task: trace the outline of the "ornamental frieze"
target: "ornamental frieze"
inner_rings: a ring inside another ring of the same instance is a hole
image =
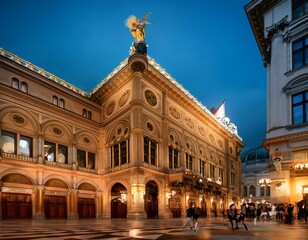
[[[194,124],[192,120],[190,118],[186,117],[185,116],[185,121],[188,127],[192,129],[194,128]]]
[[[169,111],[171,115],[172,116],[176,119],[180,119],[180,113],[175,107],[171,106],[169,107]]]
[[[112,114],[115,108],[115,101],[111,101],[107,106],[106,113],[108,116]]]
[[[128,100],[130,96],[130,90],[126,90],[128,91],[125,91],[121,97],[120,96],[119,105],[120,107],[124,106]]]

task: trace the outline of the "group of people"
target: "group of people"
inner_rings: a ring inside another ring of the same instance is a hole
[[[184,225],[185,226],[189,226],[191,230],[196,231],[197,231],[198,221],[199,216],[200,218],[201,209],[200,207],[196,207],[193,205],[191,205],[186,211],[186,221]]]

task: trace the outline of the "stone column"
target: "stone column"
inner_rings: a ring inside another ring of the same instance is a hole
[[[96,199],[96,218],[103,218],[103,192],[97,192]]]
[[[36,219],[45,219],[45,216],[43,206],[43,202],[44,198],[43,196],[44,186],[42,185],[38,185],[36,188],[35,192],[34,205],[34,213],[33,218]]]
[[[70,197],[69,195],[70,203],[70,213],[69,218],[72,219],[77,219],[79,218],[78,213],[78,199],[77,195],[78,189],[71,189],[70,192]]]

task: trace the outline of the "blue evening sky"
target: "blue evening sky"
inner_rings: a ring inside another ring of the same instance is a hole
[[[148,55],[153,58],[176,80],[204,105],[208,108],[217,107],[225,100],[226,104],[226,114],[238,128],[238,132],[246,145],[246,149],[260,146],[265,137],[266,125],[266,71],[262,63],[261,55],[245,12],[244,7],[251,0],[225,0],[217,1],[203,0],[99,0],[0,0],[0,47],[32,63],[82,89],[89,92],[129,55],[129,51],[133,38],[125,24],[125,20],[131,15],[141,18],[145,13],[152,12],[151,18],[147,19],[155,25],[147,25],[146,40],[148,47]]]

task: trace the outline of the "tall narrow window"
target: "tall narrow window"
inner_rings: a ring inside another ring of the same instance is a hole
[[[223,169],[219,168],[219,176],[218,176],[220,181],[222,182],[220,183],[223,183],[223,179],[224,181],[223,176]]]
[[[292,59],[293,69],[295,69],[297,68],[305,65],[308,64],[308,36],[293,42],[292,47]]]
[[[256,196],[256,187],[252,185],[249,187],[249,195],[252,196]]]
[[[168,150],[169,154],[169,169],[174,169],[179,167],[179,153],[177,149],[172,147],[173,146],[169,146]]]
[[[215,179],[215,166],[211,164],[210,165],[210,178]]]
[[[191,170],[192,172],[193,168],[192,170],[193,163],[193,159],[192,155],[191,155],[187,153],[185,154],[186,156],[186,169]]]
[[[235,186],[235,173],[233,172],[231,172],[231,185],[234,186]]]
[[[265,187],[263,186],[261,187],[260,188],[260,195],[261,197],[265,196]]]
[[[114,167],[124,164],[129,162],[129,143],[128,139],[115,144],[111,147],[111,166]]]
[[[205,177],[205,161],[204,161],[200,159],[199,163],[200,167],[199,165],[200,169],[200,171],[199,172],[202,177]]]
[[[266,196],[270,196],[270,192],[271,188],[270,186],[266,186]]]
[[[153,140],[147,137],[144,137],[144,162],[146,162],[152,165],[157,165],[156,150],[157,152],[157,145],[156,141]]]
[[[292,96],[292,123],[293,125],[308,122],[308,91],[301,93]]]

